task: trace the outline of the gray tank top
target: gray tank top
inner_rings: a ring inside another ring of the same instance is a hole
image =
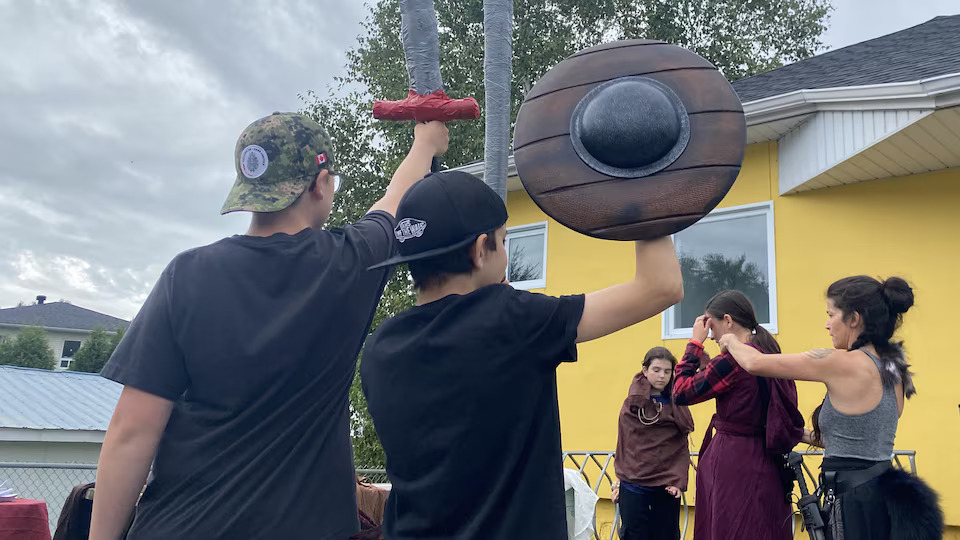
[[[884,383],[882,397],[878,405],[871,411],[858,415],[846,415],[834,409],[828,393],[819,414],[819,423],[825,448],[825,457],[856,458],[873,461],[886,461],[893,457],[894,441],[899,419],[898,404],[894,385]],[[874,355],[866,351],[861,351],[868,355],[882,373],[882,362]]]

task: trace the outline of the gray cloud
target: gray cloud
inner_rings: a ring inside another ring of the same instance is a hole
[[[88,0],[0,0],[0,129],[0,307],[8,307],[42,294],[125,318],[133,317],[165,264],[178,252],[245,230],[245,215],[219,216],[218,211],[233,179],[233,148],[237,136],[248,122],[277,110],[295,110],[302,106],[296,95],[311,89],[320,91],[343,71],[346,50],[354,45],[365,9],[358,0],[236,0],[219,2]],[[825,41],[834,48],[885,34],[956,10],[952,0],[840,0]]]
[[[0,275],[0,308],[44,294],[125,318],[133,317],[162,268],[176,253],[244,230],[247,218],[241,215],[219,216],[219,208],[233,179],[233,145],[244,125],[275,110],[297,110],[301,105],[297,95],[311,89],[321,90],[342,72],[345,51],[355,43],[364,9],[360,2],[317,1],[143,2],[56,0],[26,2],[0,0],[0,87]]]

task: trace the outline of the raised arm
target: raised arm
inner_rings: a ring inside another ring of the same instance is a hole
[[[726,392],[733,386],[736,376],[740,369],[727,355],[721,355],[709,361],[701,343],[692,340],[687,346],[685,353],[680,363],[676,366],[673,390],[674,399],[678,405],[691,405],[710,400]]]
[[[683,286],[680,268],[672,239],[666,237],[650,241],[639,241],[635,243],[636,270],[633,280],[585,295],[583,314],[577,329],[577,342],[584,342],[602,337],[647,319],[680,302],[683,297]]]
[[[449,141],[449,136],[447,128],[444,123],[437,121],[425,123],[418,123],[415,128],[413,144],[408,154],[394,174],[384,196],[371,207],[370,211],[380,210],[395,216],[399,203],[409,188],[428,174],[433,157],[446,153]]]

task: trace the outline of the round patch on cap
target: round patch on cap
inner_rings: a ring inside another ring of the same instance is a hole
[[[240,165],[242,174],[249,179],[254,179],[259,177],[265,173],[268,167],[269,161],[266,151],[261,147],[257,145],[249,145],[242,150],[240,157]]]

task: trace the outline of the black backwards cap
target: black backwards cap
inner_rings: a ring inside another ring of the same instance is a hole
[[[476,240],[480,235],[499,228],[505,224],[508,216],[504,202],[493,190],[477,177],[462,171],[449,170],[431,174],[411,187],[398,205],[397,222],[394,233],[399,245],[399,254],[369,268],[374,269],[439,256],[467,246]]]

